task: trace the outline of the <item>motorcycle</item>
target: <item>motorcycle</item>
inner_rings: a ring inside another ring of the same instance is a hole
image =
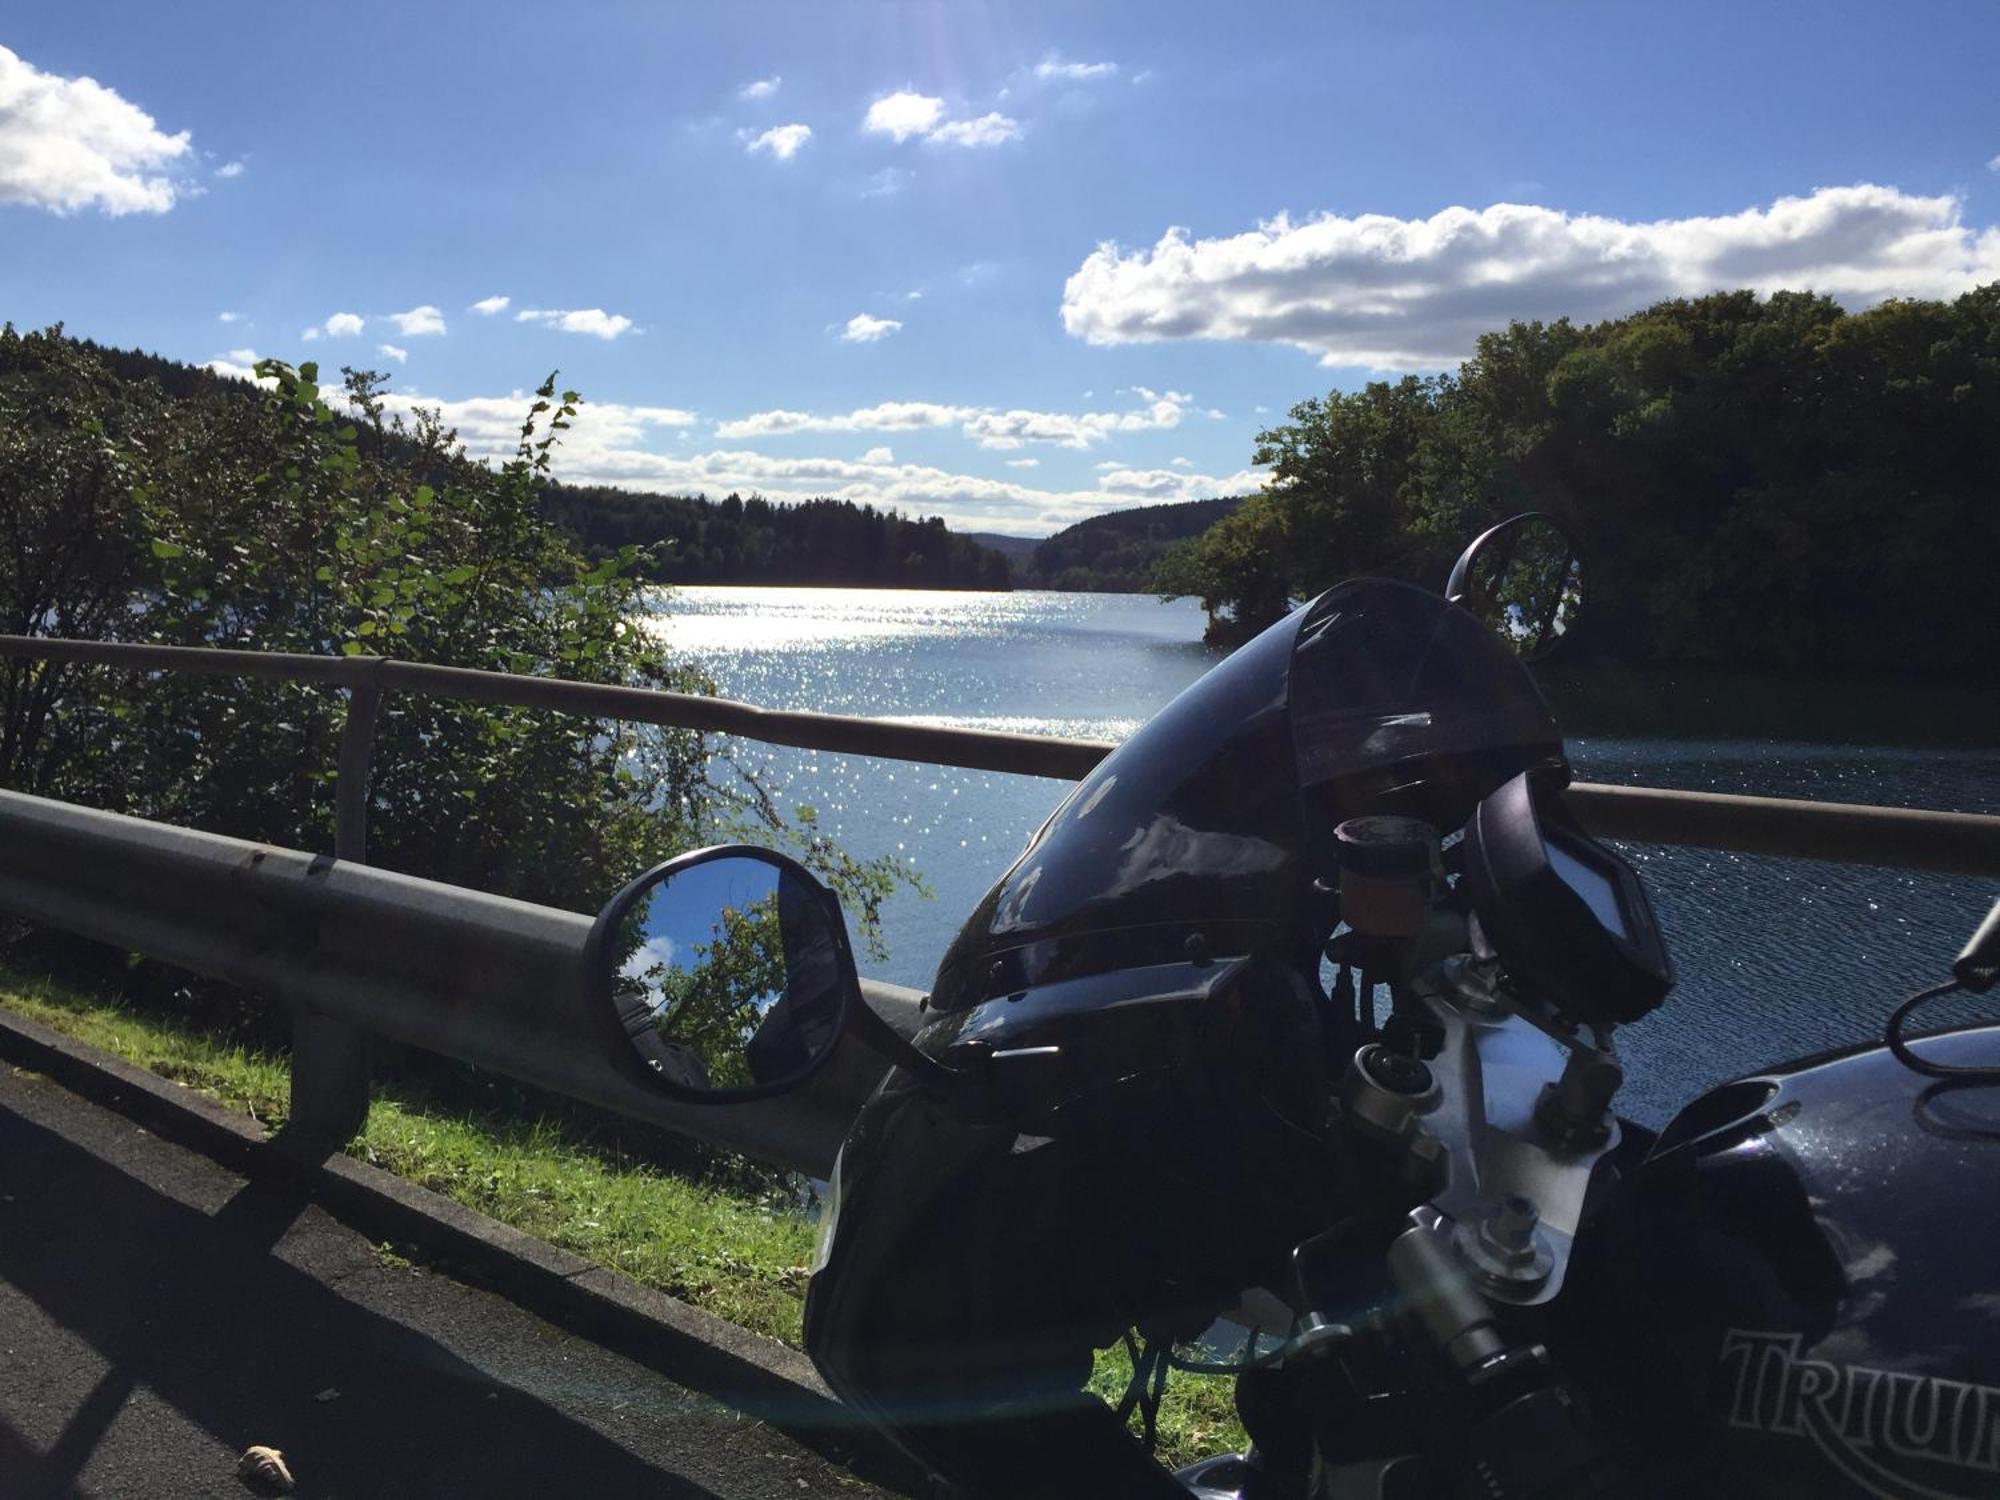
[[[1368,578],[1335,586],[1216,665],[1076,785],[962,927],[907,1039],[863,1004],[838,900],[785,856],[736,846],[683,856],[631,883],[599,916],[591,956],[610,1041],[638,1077],[684,1101],[747,1102],[801,1088],[852,1033],[891,1064],[846,1135],[830,1178],[804,1315],[807,1351],[840,1398],[964,1493],[1004,1496],[1150,1496],[1228,1500],[1685,1494],[2000,1495],[2000,1253],[1989,1240],[2000,1146],[2000,1025],[1903,1038],[1912,1007],[1945,988],[1988,989],[2000,971],[2000,903],[1941,985],[1896,1011],[1885,1041],[1800,1060],[1711,1089],[1656,1134],[1618,1115],[1618,1031],[1663,1003],[1673,968],[1638,873],[1569,813],[1564,741],[1527,668],[1561,641],[1582,603],[1582,572],[1560,527],[1532,514],[1503,522],[1467,548],[1443,594]],[[1230,1372],[1249,1448],[1168,1474],[1143,1441],[1170,1369]],[[1118,1410],[1084,1391],[1096,1354],[1124,1339],[1134,1374]]]

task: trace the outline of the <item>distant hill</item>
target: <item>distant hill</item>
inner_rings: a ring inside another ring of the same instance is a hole
[[[652,550],[647,574],[661,582],[948,588],[1004,590],[1011,586],[1009,557],[966,536],[948,531],[940,518],[915,519],[830,497],[786,504],[732,494],[719,501],[600,487],[553,484],[543,493],[544,512],[577,535],[590,553],[603,555],[630,543]]]
[[[1171,543],[1200,534],[1241,506],[1243,497],[1220,498],[1141,507],[1090,517],[1032,546],[1025,560],[1013,557],[1016,587],[1071,591],[1148,592],[1155,560]],[[979,537],[990,545],[1002,540],[1018,543],[1020,539]]]
[[[1017,568],[1026,563],[1044,539],[1035,537],[1022,537],[996,533],[976,532],[958,532],[960,536],[1003,555]]]

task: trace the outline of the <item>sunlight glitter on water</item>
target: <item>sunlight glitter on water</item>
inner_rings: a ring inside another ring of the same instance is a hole
[[[699,586],[668,590],[662,602],[671,613],[651,619],[648,626],[674,650],[696,655],[802,649],[871,648],[885,641],[926,636],[991,633],[1034,620],[1040,596],[1032,593],[737,586]]]
[[[1166,606],[1147,596],[736,587],[685,587],[664,594],[648,624],[672,652],[707,669],[725,693],[767,707],[898,717],[917,722],[1102,739],[1120,739],[1205,670],[1215,658],[1200,644],[1203,613],[1189,600]]]

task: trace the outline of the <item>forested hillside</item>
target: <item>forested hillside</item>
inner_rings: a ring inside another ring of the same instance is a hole
[[[605,488],[553,485],[543,493],[544,513],[575,534],[592,554],[609,555],[630,544],[646,549],[641,571],[655,581],[675,583],[744,583],[990,589],[1009,588],[1010,570],[1006,557],[948,529],[938,517],[916,520],[843,500],[817,499],[789,505],[730,495],[718,502]]]
[[[628,544],[645,550],[637,571],[652,581],[700,583],[788,583],[998,589],[1011,586],[1007,557],[946,529],[940,518],[911,519],[833,498],[788,505],[732,495],[719,501],[627,491],[609,487],[573,487],[545,480],[541,487],[543,513],[573,533],[593,557],[609,556]],[[248,383],[143,351],[110,349],[88,340],[69,340],[90,365],[116,382],[145,385],[174,400],[257,400],[264,394]],[[386,431],[379,440],[394,447],[397,435]],[[372,430],[362,430],[363,443],[377,440]],[[329,390],[339,385],[329,370]]]
[[[1156,561],[1174,542],[1200,534],[1242,504],[1240,496],[1142,507],[1094,516],[1064,529],[1035,546],[1025,564],[1016,562],[1016,584],[1025,587],[1071,591],[1145,592],[1150,586]]]
[[[1907,675],[2000,676],[2000,612],[1992,601],[1993,560],[2000,555],[2000,283],[1945,301],[1893,301],[1854,315],[1819,295],[1730,293],[1670,302],[1599,325],[1517,323],[1484,337],[1456,374],[1407,378],[1305,401],[1261,438],[1254,461],[1272,467],[1271,486],[1211,530],[1163,557],[1154,581],[1162,593],[1200,596],[1221,638],[1240,637],[1342,577],[1373,571],[1438,585],[1458,548],[1485,524],[1520,509],[1548,510],[1574,530],[1586,553],[1592,598],[1577,643],[1592,654],[1625,660],[1809,673],[1863,670]]]

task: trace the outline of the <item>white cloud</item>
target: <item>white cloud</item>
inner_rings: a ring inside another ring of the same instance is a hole
[[[1018,122],[994,111],[976,119],[952,122],[939,127],[928,136],[929,141],[965,147],[981,147],[992,146],[1021,139],[1021,132]]]
[[[214,172],[215,176],[224,180],[240,177],[246,170],[245,162],[239,160],[231,160],[216,168]]]
[[[739,98],[747,101],[764,99],[772,96],[779,90],[782,80],[780,75],[774,75],[768,78],[756,80],[742,86],[738,91]]]
[[[407,311],[388,315],[403,336],[410,337],[445,334],[447,329],[439,307],[427,304],[418,306]]]
[[[1111,77],[1118,73],[1118,65],[1112,62],[1086,63],[1064,61],[1051,52],[1034,69],[1035,78],[1045,80],[1087,81]]]
[[[879,98],[870,105],[863,122],[864,131],[888,135],[898,144],[917,136],[939,144],[966,147],[990,147],[1021,138],[1020,122],[995,111],[976,118],[946,122],[943,99],[906,90]]]
[[[184,166],[192,160],[189,131],[166,135],[149,114],[89,77],[66,78],[41,71],[0,45],[0,203],[21,203],[66,215],[93,206],[110,215],[167,212],[186,187],[162,169]]]
[[[1040,459],[1032,457],[1005,460],[1005,465],[1010,468],[1023,469],[1031,469],[1039,466]]]
[[[1107,493],[1147,503],[1154,503],[1252,492],[1261,486],[1266,476],[1258,472],[1246,470],[1221,478],[1167,469],[1137,470],[1126,467],[1101,471],[1097,477],[1098,486]]]
[[[304,330],[301,336],[304,341],[314,341],[323,335],[331,337],[347,337],[358,336],[364,329],[364,319],[359,315],[346,312],[337,312],[327,318],[323,324]]]
[[[555,463],[559,476],[573,483],[604,483],[666,493],[758,493],[778,502],[830,496],[916,514],[938,514],[960,529],[991,529],[993,524],[1054,530],[1087,516],[1122,507],[1251,492],[1263,483],[1263,475],[1250,471],[1221,476],[1177,472],[1117,469],[1098,476],[1091,488],[1042,490],[1013,478],[999,479],[910,463],[877,463],[820,457],[782,458],[751,451],[721,450],[698,454],[665,455],[642,451],[569,452],[567,443]]]
[[[876,99],[870,106],[863,121],[864,130],[872,133],[886,134],[899,144],[913,136],[927,135],[937,126],[943,115],[943,100],[905,90]]]
[[[840,336],[843,341],[861,343],[878,341],[900,331],[904,324],[898,320],[875,317],[864,313],[856,315],[849,320]]]
[[[513,456],[522,421],[535,397],[519,390],[505,396],[443,400],[406,389],[382,394],[385,412],[409,418],[420,408],[438,411],[445,426],[456,429],[470,454],[478,458],[501,459]],[[694,412],[677,408],[641,406],[585,401],[570,431],[564,435],[564,445],[573,459],[600,462],[603,455],[636,448],[656,429],[681,429],[694,426],[701,420]],[[324,389],[322,395],[330,401],[336,398]]]
[[[964,433],[984,448],[1013,449],[1034,441],[1076,449],[1086,448],[1116,433],[1176,428],[1189,398],[1184,393],[1168,392],[1163,395],[1139,388],[1139,393],[1146,404],[1137,411],[1062,413],[1021,410],[985,411],[964,423]]]
[[[1171,465],[1178,468],[1189,468],[1193,467],[1192,461],[1184,457],[1177,456],[1170,460]]]
[[[490,316],[505,310],[510,305],[511,297],[504,295],[496,295],[484,298],[470,305],[470,310],[482,316]]]
[[[716,437],[726,440],[807,432],[906,431],[955,426],[979,412],[977,408],[922,402],[887,402],[843,414],[824,416],[782,409],[766,411],[717,424]]]
[[[400,364],[407,363],[408,357],[408,350],[388,343],[384,343],[378,346],[380,354],[394,360]]]
[[[1026,531],[1058,529],[1083,517],[1122,507],[1253,491],[1264,477],[1248,470],[1225,476],[1109,467],[1085,489],[1040,489],[1023,483],[895,460],[887,448],[872,449],[859,460],[824,457],[785,457],[738,449],[668,454],[647,447],[665,431],[684,431],[700,420],[690,411],[586,401],[553,457],[556,477],[575,484],[607,484],[660,493],[757,494],[785,503],[827,495],[909,513],[938,514],[962,529],[990,529],[995,522]],[[384,395],[386,411],[407,418],[419,407],[436,410],[478,459],[503,460],[514,453],[521,420],[533,398],[520,390],[506,396],[440,400],[408,390]],[[252,374],[219,361],[209,366],[225,374]],[[339,401],[340,395],[330,384],[322,390],[326,400]],[[905,425],[940,425],[926,420]]]
[[[573,310],[524,309],[516,313],[516,321],[539,323],[565,332],[591,335],[607,340],[615,339],[633,328],[632,320],[624,315],[607,313],[600,308]]]
[[[794,123],[774,127],[763,132],[748,141],[747,150],[753,154],[762,151],[767,152],[779,161],[788,161],[811,139],[813,132],[807,124]]]
[[[902,191],[913,178],[914,174],[903,168],[889,167],[872,174],[862,182],[856,194],[863,199],[890,197]]]
[[[1988,170],[1996,172],[2000,172],[2000,155],[1997,155],[1988,161],[1987,166]]]
[[[1144,404],[1131,411],[1069,413],[976,407],[924,402],[888,402],[843,413],[823,415],[779,409],[719,423],[715,431],[718,439],[731,440],[805,433],[915,430],[955,427],[983,449],[1010,451],[1032,442],[1083,450],[1117,433],[1171,429],[1178,425],[1192,398],[1180,392],[1156,392],[1140,386],[1134,390]]]
[[[260,357],[255,349],[245,348],[230,349],[219,363],[224,362],[247,369],[253,368],[258,362]]]
[[[218,314],[218,320],[226,325],[239,321],[241,315],[233,311],[223,311]]]
[[[1962,201],[1865,184],[1826,189],[1727,216],[1635,223],[1514,204],[1446,209],[1427,219],[1324,215],[1300,224],[1282,215],[1234,237],[1198,240],[1173,227],[1150,249],[1127,253],[1111,242],[1100,245],[1068,280],[1061,307],[1066,330],[1096,345],[1197,338],[1276,342],[1308,349],[1328,365],[1434,369],[1468,356],[1478,334],[1517,318],[1593,320],[1628,313],[1658,300],[1727,288],[1810,289],[1860,307],[1898,296],[1943,298],[2000,276],[2000,227],[1974,231],[1961,223]]]

